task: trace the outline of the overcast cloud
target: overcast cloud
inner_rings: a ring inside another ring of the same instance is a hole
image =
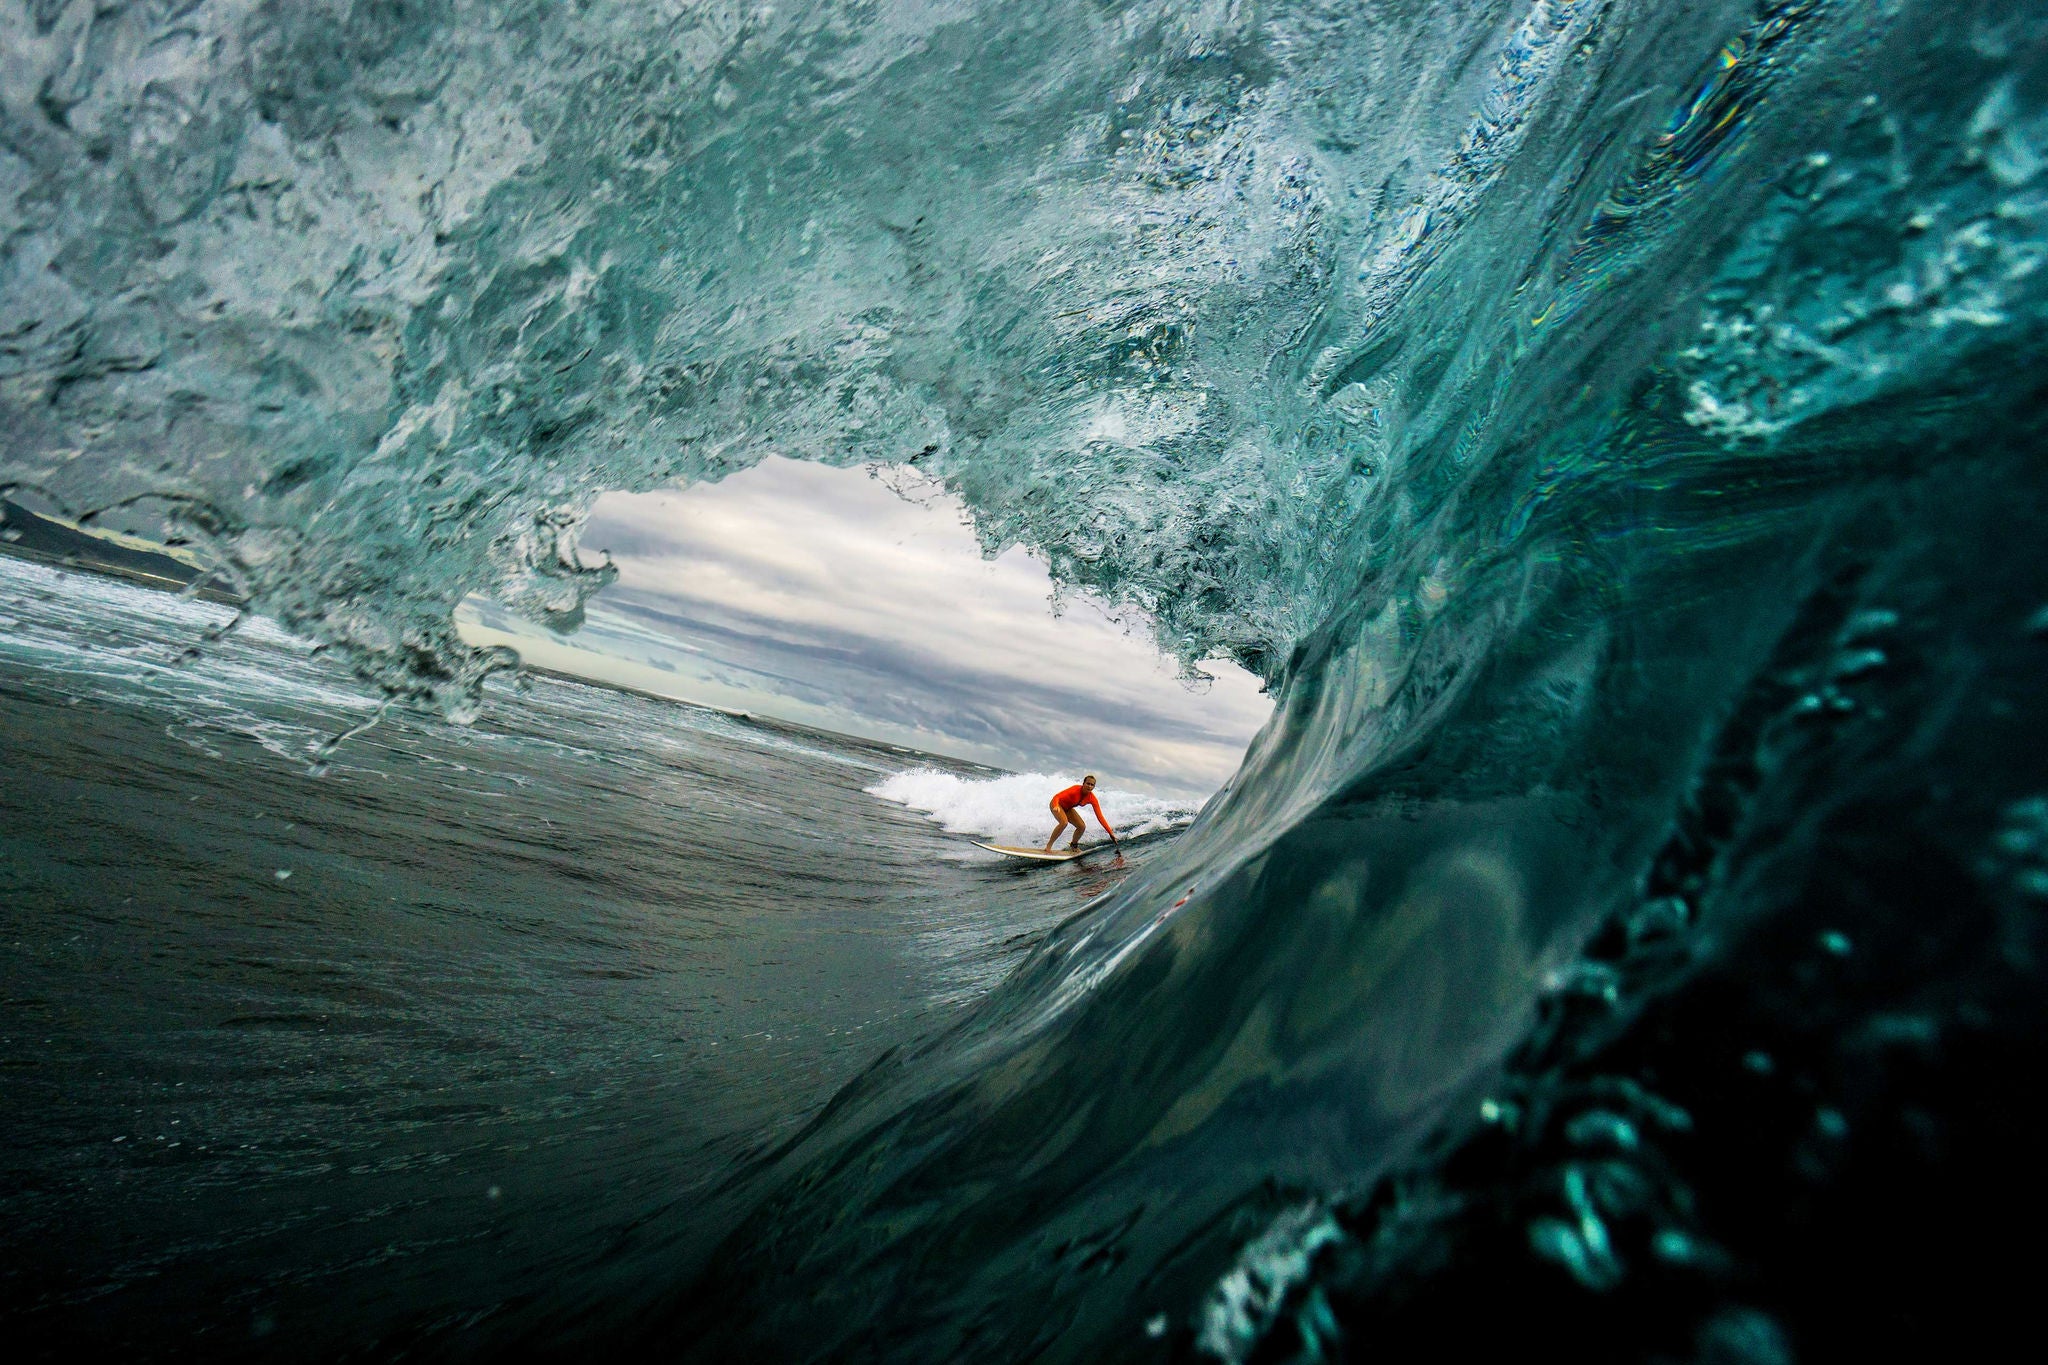
[[[1215,680],[1198,691],[1181,683],[1141,629],[1126,630],[1089,599],[1071,596],[1055,618],[1045,568],[1021,549],[984,561],[958,501],[933,489],[908,502],[865,472],[774,459],[716,485],[601,499],[582,541],[587,553],[609,549],[620,568],[620,581],[597,599],[577,636],[551,636],[479,602],[464,611],[465,629],[475,638],[511,643],[532,664],[689,699],[1021,769],[1102,771],[1105,781],[1183,793],[1207,793],[1226,779],[1270,708],[1251,676],[1230,663],[1211,664]]]

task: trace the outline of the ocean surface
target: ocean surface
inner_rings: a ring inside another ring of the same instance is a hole
[[[0,33],[0,493],[15,505],[184,550],[263,617],[210,641],[198,607],[6,573],[4,1317],[7,1337],[52,1356],[87,1338],[180,1358],[549,1355],[730,1361],[1434,1361],[1566,1354],[1592,1363],[1986,1359],[2034,1333],[2048,1055],[2048,10],[2034,0],[616,0],[6,0]],[[711,482],[768,458],[911,467],[961,501],[987,553],[1023,546],[1190,663],[1227,655],[1271,687],[1274,717],[1200,815],[1105,862],[1019,872],[959,852],[1006,778],[572,687],[506,685],[504,655],[464,647],[451,615],[469,593],[561,630],[616,576],[577,539],[599,496]]]
[[[1044,779],[1007,801],[1019,777],[554,679],[491,687],[487,718],[471,728],[388,710],[342,666],[274,627],[229,608],[0,557],[1,939],[6,955],[0,1034],[7,1102],[0,1112],[0,1296],[16,1348],[218,1358],[508,1349],[538,1322],[621,1310],[710,1243],[733,1213],[720,1188],[749,1159],[785,1140],[878,1057],[943,1029],[1062,921],[1140,868],[1192,811],[1133,796],[1121,854],[1026,870],[948,835],[930,816],[969,811],[977,830],[1042,839]],[[888,783],[925,808],[867,793]]]

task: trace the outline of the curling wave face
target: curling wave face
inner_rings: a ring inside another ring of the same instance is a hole
[[[2028,220],[1994,212],[2032,147],[2024,99],[1987,60],[1978,122],[1893,140],[1907,108],[1858,110],[1852,148],[1781,201],[1771,179],[1827,155],[1796,117],[1753,129],[1767,101],[1797,107],[1800,79],[1881,59],[1884,34],[1836,31],[1815,3],[1614,17],[1601,2],[1341,9],[1070,3],[991,6],[355,4],[15,4],[9,24],[6,183],[15,208],[4,297],[10,445],[0,479],[97,519],[168,522],[218,555],[268,611],[353,648],[385,683],[455,705],[480,666],[448,634],[448,610],[470,588],[565,624],[606,574],[577,563],[573,527],[595,491],[714,477],[765,455],[917,462],[965,496],[990,547],[1028,542],[1066,576],[1146,609],[1188,659],[1224,648],[1276,679],[1290,650],[1390,554],[1414,561],[1453,491],[1480,474],[1540,489],[1549,457],[1517,433],[1529,415],[1599,410],[1657,354],[1683,367],[1698,421],[1727,435],[1776,431],[1908,365],[1892,334],[1991,344],[2016,324]],[[1815,214],[1894,228],[1917,210],[1941,221],[1831,290],[1858,335],[1846,344],[1763,287],[1740,305],[1688,313],[1609,361],[1583,355],[1602,330],[1557,325],[1631,284],[1695,301],[1731,211],[1762,214],[1741,261],[1786,249]],[[1837,182],[1860,168],[1905,180],[1852,207]],[[1684,197],[1711,179],[1746,181],[1706,215]],[[1760,139],[1740,177],[1716,169]]]
[[[1184,659],[1227,650],[1275,684],[1281,705],[1238,776],[1176,851],[1057,936],[969,1025],[860,1083],[810,1137],[760,1171],[760,1213],[648,1331],[703,1349],[852,1350],[862,1340],[926,1358],[1101,1357],[1165,1336],[1226,1356],[1331,1310],[1302,1287],[1350,1232],[1315,1210],[1363,1190],[1467,1114],[1605,922],[1654,901],[1725,949],[1811,875],[1852,805],[1994,907],[2029,894],[2033,658],[2042,480],[2037,384],[2048,299],[2048,19],[2018,4],[1671,3],[936,5],[8,4],[0,183],[13,204],[0,301],[6,484],[76,514],[165,520],[220,558],[251,598],[298,630],[344,644],[387,688],[462,709],[486,666],[452,639],[448,612],[471,589],[564,624],[607,575],[577,559],[574,525],[597,491],[718,477],[768,454],[916,463],[963,496],[989,549],[1027,543],[1064,578],[1146,611]],[[1610,1289],[1584,1179],[1536,1258],[1588,1291]]]

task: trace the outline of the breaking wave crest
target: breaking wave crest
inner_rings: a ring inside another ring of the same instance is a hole
[[[1052,828],[1047,804],[1051,794],[1073,783],[1078,775],[1027,773],[975,779],[927,768],[899,772],[868,788],[870,794],[923,813],[947,831],[1021,843],[1041,843]],[[1186,804],[1101,785],[1096,794],[1119,837],[1130,838],[1182,828],[1193,819],[1197,811]],[[1083,811],[1092,832],[1095,827],[1092,812]]]
[[[1073,922],[957,1032],[880,1068],[755,1176],[758,1212],[643,1330],[700,1353],[1098,1360],[1155,1349],[1319,1357],[1346,1340],[1504,1342],[1445,1308],[1466,1273],[1513,1288],[1517,1330],[1600,1299],[1611,1356],[1860,1341],[1804,1266],[1830,1264],[1880,1302],[1940,1279],[1923,1255],[1878,1262],[1847,1220],[1774,1231],[1757,1203],[1848,1208],[2006,1152],[1978,1099],[1937,1083],[1927,1056],[1982,1062],[2039,1035],[2040,699],[2043,339],[2048,339],[2048,24],[2034,6],[1993,3],[1205,3],[526,5],[494,0],[7,4],[0,189],[11,206],[0,287],[0,486],[84,519],[198,542],[266,612],[351,652],[389,690],[464,712],[492,660],[461,649],[449,613],[469,590],[564,626],[609,573],[578,556],[574,528],[598,491],[716,478],[768,455],[914,464],[959,492],[989,549],[1026,543],[1068,580],[1145,611],[1185,660],[1228,651],[1274,684],[1280,707],[1237,777],[1167,859]],[[1766,1058],[1780,1125],[1736,1129],[1715,1039]],[[1972,1247],[1971,1190],[1903,1209],[1895,1246]],[[1945,1284],[1992,1307],[1915,1320],[1998,1322],[1995,1269],[1963,1252]]]

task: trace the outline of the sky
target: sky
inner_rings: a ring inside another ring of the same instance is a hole
[[[1086,594],[1063,592],[1057,614],[1044,564],[1019,548],[984,560],[962,504],[934,484],[904,484],[905,470],[842,469],[773,458],[713,485],[601,498],[581,539],[586,561],[610,551],[620,578],[591,602],[582,631],[558,636],[475,597],[457,615],[465,637],[478,644],[509,644],[531,665],[731,710],[762,715],[1023,771],[1099,773],[1105,785],[1204,795],[1226,781],[1271,708],[1252,675],[1225,660],[1204,664],[1213,680],[1190,688],[1152,644],[1141,618],[1122,623]]]

